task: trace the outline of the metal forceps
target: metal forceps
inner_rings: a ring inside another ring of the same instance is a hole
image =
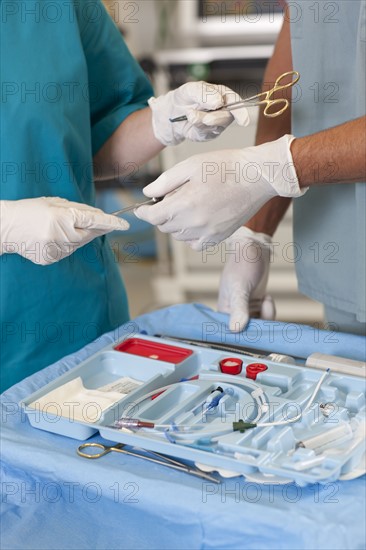
[[[279,116],[288,108],[290,103],[288,99],[282,98],[272,99],[272,97],[277,91],[292,87],[300,80],[300,74],[296,71],[290,71],[280,75],[276,80],[274,85],[271,89],[252,96],[248,98],[242,99],[236,102],[230,103],[216,110],[218,111],[223,110],[227,110],[229,111],[241,108],[243,106],[253,107],[256,106],[265,105],[263,113],[265,117],[273,118]],[[186,115],[178,117],[169,120],[173,123],[187,120]],[[296,77],[286,84],[281,83],[287,76]],[[273,110],[274,105],[278,107]]]
[[[77,448],[77,454],[83,458],[92,459],[98,459],[112,452],[116,452],[129,455],[172,468],[216,483],[221,483],[218,479],[198,469],[193,468],[181,462],[179,462],[165,455],[150,451],[144,451],[153,456],[146,456],[137,452],[124,449],[125,445],[120,443],[112,446],[108,446],[101,443],[84,443]],[[85,449],[97,449],[101,452],[94,453],[93,451],[89,452],[85,452]]]
[[[152,198],[147,200],[140,203],[136,203],[132,205],[111,213],[111,215],[118,216],[126,212],[133,210],[138,207],[144,205],[153,205],[163,200],[164,197],[161,197],[157,198]]]

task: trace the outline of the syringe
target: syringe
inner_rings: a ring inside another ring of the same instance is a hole
[[[347,422],[340,425],[298,442],[295,447],[296,450],[300,448],[313,449],[316,453],[320,453],[326,448],[343,443],[353,438],[353,432],[350,423]]]

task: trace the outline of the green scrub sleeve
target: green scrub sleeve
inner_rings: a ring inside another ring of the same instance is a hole
[[[153,94],[153,89],[148,79],[138,63],[133,57],[128,49],[120,32],[100,0],[89,1],[85,4],[77,2],[75,4],[82,43],[88,70],[88,86],[90,106],[92,146],[92,152],[94,156],[98,151],[119,126],[130,114],[147,106],[147,101]],[[84,9],[87,4],[88,9]]]

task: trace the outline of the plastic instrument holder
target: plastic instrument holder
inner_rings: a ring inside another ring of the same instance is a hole
[[[293,364],[264,360],[265,368],[256,369],[256,380],[246,377],[247,367],[253,363],[253,358],[242,353],[228,355],[221,351],[178,343],[173,346],[162,339],[143,335],[110,345],[24,400],[23,405],[31,423],[34,427],[82,440],[88,438],[97,432],[110,441],[134,445],[180,458],[195,461],[220,472],[232,471],[239,475],[257,476],[269,479],[295,481],[301,485],[317,482],[326,483],[348,475],[359,466],[365,452],[365,382],[361,377],[332,373],[325,377],[316,394],[311,407],[306,407],[324,371]],[[111,404],[104,409],[95,422],[75,421],[66,415],[58,418],[49,411],[35,409],[35,403],[45,401],[50,393],[58,390],[79,378],[86,392],[110,392]],[[137,430],[115,429],[114,422],[122,417],[134,418],[167,426],[168,431],[143,429]],[[234,362],[243,367],[236,375],[223,373],[221,367],[226,360]],[[233,422],[258,423],[256,428],[232,431]],[[207,411],[212,392],[221,396],[218,405]],[[322,436],[327,443],[314,448],[314,442],[322,441]],[[187,427],[188,435],[181,431],[176,438],[174,430],[182,430]],[[300,414],[296,422],[282,422]],[[330,432],[337,425],[342,427],[339,431]]]

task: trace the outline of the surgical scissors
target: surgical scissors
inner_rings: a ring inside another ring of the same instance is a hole
[[[163,200],[164,197],[160,197],[158,198],[152,198],[147,200],[140,203],[136,203],[132,205],[111,213],[111,215],[118,216],[124,213],[135,209],[143,205],[153,205]]]
[[[116,452],[129,455],[172,468],[216,483],[221,483],[218,479],[205,473],[198,469],[193,468],[181,462],[176,461],[165,455],[151,451],[143,450],[153,456],[146,456],[137,452],[124,449],[125,445],[120,443],[112,446],[108,446],[101,443],[84,443],[78,447],[77,452],[78,455],[84,458],[91,459],[98,459],[112,452]],[[101,452],[94,453],[91,449],[97,449]],[[89,452],[85,452],[84,449],[89,449]]]
[[[272,96],[277,92],[294,86],[300,80],[300,74],[296,71],[290,71],[280,75],[276,80],[273,87],[271,89],[241,100],[226,105],[216,110],[218,111],[223,110],[227,110],[229,111],[241,108],[244,104],[250,107],[265,105],[263,113],[265,117],[273,118],[279,116],[288,108],[290,103],[288,99],[282,98],[273,99]],[[173,123],[187,120],[187,116],[183,115],[169,120]],[[293,77],[292,80],[286,84],[282,83],[284,79],[289,76]],[[279,110],[271,111],[271,110],[273,106],[277,106]]]

